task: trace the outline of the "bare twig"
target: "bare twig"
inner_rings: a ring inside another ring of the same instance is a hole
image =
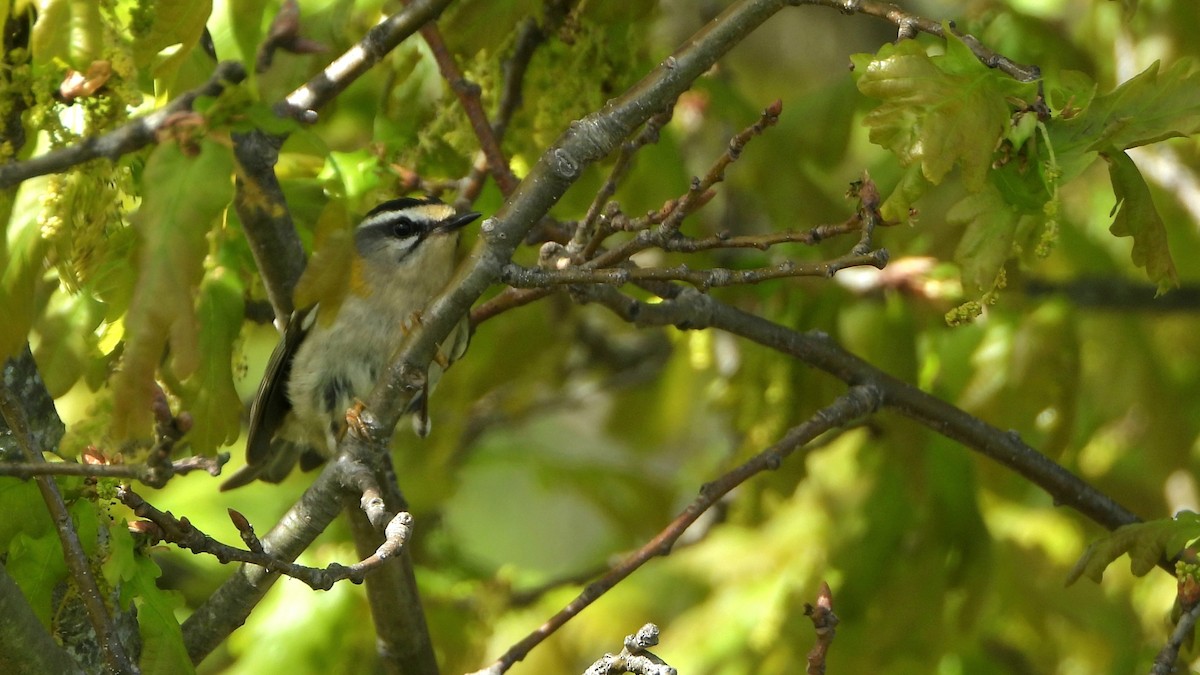
[[[842,223],[824,224],[805,230],[790,230],[778,232],[770,232],[760,235],[730,236],[726,233],[720,233],[714,236],[701,239],[694,239],[682,236],[673,237],[663,242],[661,246],[665,251],[687,253],[718,249],[752,248],[766,251],[777,244],[800,243],[812,246],[831,238],[850,233],[863,231],[860,217],[856,214]]]
[[[244,623],[251,612],[277,579],[279,575],[256,565],[243,565],[182,624],[184,644],[192,663],[197,663],[226,639],[230,632]],[[341,488],[338,476],[337,462],[331,462],[299,500],[261,540],[263,550],[277,560],[291,561],[307,548],[341,511]]]
[[[157,509],[127,487],[118,488],[117,497],[138,516],[153,524],[155,528],[139,527],[137,531],[175,544],[190,551],[211,555],[223,564],[238,562],[253,564],[270,571],[300,580],[315,590],[329,590],[337,581],[348,580],[354,583],[361,583],[367,575],[382,565],[384,561],[396,555],[411,534],[412,516],[406,512],[402,512],[393,518],[386,528],[387,538],[375,551],[359,562],[349,566],[334,563],[325,568],[315,568],[296,564],[267,553],[245,517],[230,508],[229,516],[249,549],[241,549],[220,542],[196,528],[186,517],[177,519],[170,513]]]
[[[501,68],[503,80],[496,116],[491,122],[492,134],[498,144],[502,142],[512,117],[521,103],[525,73],[536,49],[545,40],[545,33],[533,17],[524,20],[518,30],[513,52],[503,63]],[[456,205],[463,208],[474,202],[482,191],[488,168],[487,156],[480,152],[468,175],[461,183]]]
[[[703,178],[694,178],[687,192],[673,204],[656,230],[635,238],[586,262],[583,266],[597,268],[608,267],[625,260],[639,251],[662,244],[677,233],[684,219],[711,198],[710,191],[715,184],[724,180],[725,172],[729,166],[739,158],[747,143],[777,122],[782,110],[782,102],[777,100],[762,111],[759,120],[737,134],[730,140],[728,148],[712,165]]]
[[[574,254],[578,253],[581,259],[586,260],[592,256],[610,232],[607,228],[598,227],[597,221],[615,193],[618,186],[632,167],[637,152],[646,146],[657,142],[662,128],[669,122],[673,115],[674,101],[665,111],[650,118],[641,131],[634,139],[622,144],[608,178],[594,197],[584,218],[578,225],[567,250]]]
[[[668,285],[662,284],[653,291],[667,298],[658,303],[643,303],[623,295],[609,287],[597,287],[591,295],[576,294],[580,297],[601,302],[619,316],[637,325],[672,325],[684,329],[718,328],[789,355],[822,370],[847,383],[873,382],[882,391],[885,406],[923,425],[984,455],[1030,480],[1051,495],[1057,504],[1068,506],[1110,530],[1140,520],[1137,516],[1069,471],[1024,443],[1017,434],[997,429],[942,400],[882,371],[841,348],[821,332],[800,333],[750,313],[732,307],[690,288],[675,286],[673,295]]]

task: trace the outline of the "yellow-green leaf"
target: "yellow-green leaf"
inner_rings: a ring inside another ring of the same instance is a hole
[[[232,199],[233,161],[229,149],[205,140],[198,156],[186,156],[176,144],[161,145],[151,153],[143,173],[143,183],[149,187],[138,210],[131,219],[138,234],[138,278],[126,320],[126,345],[122,365],[113,382],[116,401],[113,425],[114,437],[122,439],[149,433],[156,370],[169,344],[172,372],[182,379],[195,372],[200,362],[194,297],[203,272],[203,261],[207,251],[206,235],[217,217]]]
[[[885,46],[875,55],[857,55],[853,58],[860,92],[883,101],[863,119],[870,130],[870,140],[894,152],[903,165],[919,164],[926,179],[937,185],[956,164],[961,167],[964,182],[971,191],[982,189],[997,141],[1005,131],[1011,115],[1006,98],[1024,86],[982,65],[966,45],[947,30],[947,51],[943,55],[929,56],[920,41],[908,40]]]
[[[88,293],[72,294],[61,288],[52,296],[45,315],[39,322],[37,330],[40,340],[34,353],[39,371],[51,396],[56,398],[65,394],[82,377],[97,364],[102,363],[103,356],[97,346],[98,341],[96,330],[104,316],[104,306]]]
[[[1141,577],[1151,570],[1162,560],[1171,559],[1200,535],[1200,514],[1185,512],[1172,519],[1163,519],[1121,526],[1105,537],[1092,543],[1068,575],[1067,583],[1071,584],[1083,575],[1099,583],[1106,568],[1121,555],[1129,554],[1132,574]]]
[[[980,192],[967,196],[952,207],[946,215],[947,221],[965,226],[965,230],[955,253],[955,259],[961,268],[961,275],[964,287],[968,292],[987,291],[992,288],[1003,265],[1011,254],[1019,213],[1005,201],[995,188],[989,185]]]
[[[240,431],[241,403],[235,388],[231,366],[234,343],[239,334],[244,315],[243,287],[237,277],[219,266],[207,275],[201,285],[197,311],[200,327],[199,335],[200,369],[184,385],[184,407],[192,415],[193,425],[188,437],[196,454],[208,454],[236,439]]]

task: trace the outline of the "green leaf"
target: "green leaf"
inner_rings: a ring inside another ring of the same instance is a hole
[[[925,192],[930,184],[922,178],[920,168],[915,165],[908,167],[901,176],[900,181],[886,199],[880,210],[884,218],[889,221],[902,223],[909,221],[912,206]]]
[[[1003,265],[1011,254],[1019,213],[1005,201],[997,190],[989,185],[980,192],[967,196],[952,207],[946,214],[947,221],[967,226],[955,253],[955,260],[960,265],[963,285],[970,292],[991,290]]]
[[[1063,110],[1072,111],[1072,117],[1076,111],[1087,108],[1095,96],[1097,85],[1093,79],[1085,73],[1076,70],[1064,69],[1046,73],[1046,87],[1050,104],[1057,110]]]
[[[194,376],[184,383],[184,406],[192,415],[193,425],[188,437],[196,454],[211,454],[219,447],[230,443],[237,438],[240,430],[241,402],[235,388],[231,366],[233,359],[233,346],[239,334],[244,316],[243,286],[238,279],[225,268],[219,266],[208,274],[201,285],[197,311],[200,327],[198,347],[201,357],[201,366]]]
[[[1115,149],[1102,154],[1108,164],[1113,190],[1117,200],[1114,210],[1115,217],[1110,232],[1117,237],[1133,237],[1132,261],[1138,266],[1144,268],[1155,283],[1160,294],[1179,284],[1177,272],[1170,254],[1165,225],[1154,204],[1147,185],[1136,166],[1126,153]]]
[[[142,69],[151,68],[155,78],[169,83],[191,51],[197,46],[212,8],[211,0],[160,0],[154,4],[152,24],[133,41],[133,54],[135,62]]]
[[[5,477],[0,479],[0,513],[12,515],[0,519],[0,554],[7,553],[10,542],[17,536],[22,534],[31,537],[36,537],[52,531],[53,524],[46,510],[40,492],[34,482]]]
[[[36,538],[23,534],[17,535],[10,544],[5,566],[27,600],[31,608],[45,626],[50,627],[53,613],[53,597],[55,586],[67,576],[61,543],[56,532],[50,529]]]
[[[1087,549],[1068,575],[1067,585],[1085,576],[1099,583],[1106,568],[1121,555],[1129,554],[1131,571],[1136,576],[1143,576],[1156,567],[1160,560],[1170,560],[1200,535],[1200,514],[1185,511],[1172,519],[1163,519],[1121,526],[1105,537],[1094,542]]]
[[[1109,93],[1094,97],[1087,108],[1070,119],[1055,118],[1046,124],[1065,182],[1077,176],[1095,160],[1095,153],[1141,146],[1174,137],[1188,136],[1200,132],[1200,73],[1192,72],[1191,60],[1182,60],[1160,76],[1158,62]],[[1076,107],[1084,102],[1077,96]]]
[[[137,553],[126,525],[122,522],[110,527],[112,553],[106,562],[104,572],[110,584],[120,580],[122,592],[122,605],[131,600],[136,603],[139,632],[142,639],[142,648],[139,663],[143,674],[195,673],[183,644],[182,633],[174,612],[181,604],[179,593],[158,589],[155,580],[161,575],[161,571],[153,560]]]
[[[1200,131],[1200,73],[1193,71],[1191,60],[1180,60],[1160,77],[1158,61],[1110,93],[1096,98],[1083,114],[1072,121],[1090,136],[1089,150],[1100,151],[1107,147],[1125,149],[1157,142],[1168,138],[1189,136]]]
[[[981,64],[967,46],[947,29],[947,52],[942,56],[929,56],[920,42],[911,39],[884,46],[875,56],[859,55],[852,57],[860,91],[884,102],[865,117],[864,122],[870,129],[870,140],[894,152],[905,166],[919,162],[925,178],[934,184],[939,184],[956,163],[961,167],[965,184],[972,191],[982,189],[997,141],[1007,128],[1011,112],[1005,98],[1026,87]]]
[[[233,160],[227,148],[204,140],[199,156],[187,157],[176,144],[161,145],[152,152],[144,168],[143,181],[148,187],[141,206],[131,219],[139,237],[138,279],[125,321],[126,345],[122,364],[113,381],[116,403],[113,422],[114,437],[121,439],[149,432],[152,417],[151,406],[156,391],[155,372],[169,344],[173,373],[182,379],[194,373],[200,364],[197,321],[193,299],[202,276],[208,229],[232,199]]]

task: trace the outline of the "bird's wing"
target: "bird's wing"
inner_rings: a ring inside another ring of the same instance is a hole
[[[235,473],[221,485],[221,490],[225,491],[247,484],[257,478],[270,465],[273,458],[272,440],[292,406],[287,394],[287,384],[296,352],[304,337],[311,328],[315,314],[315,308],[294,312],[271,356],[251,406],[246,445],[246,466]]]

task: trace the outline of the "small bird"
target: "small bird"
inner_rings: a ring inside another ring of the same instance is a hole
[[[346,411],[370,392],[406,333],[435,295],[447,284],[453,270],[459,230],[481,215],[475,212],[459,213],[436,198],[399,198],[379,204],[366,215],[354,232],[353,286],[332,321],[318,321],[320,305],[293,315],[271,357],[251,408],[246,447],[247,464],[222,484],[222,491],[246,485],[256,479],[277,483],[285,478],[298,460],[302,470],[311,470],[332,456],[345,425]],[[427,410],[428,390],[443,368],[464,353],[469,333],[465,318],[440,347],[443,363],[431,364],[426,390],[415,397],[406,412],[414,412],[414,428],[422,437],[430,431]]]

